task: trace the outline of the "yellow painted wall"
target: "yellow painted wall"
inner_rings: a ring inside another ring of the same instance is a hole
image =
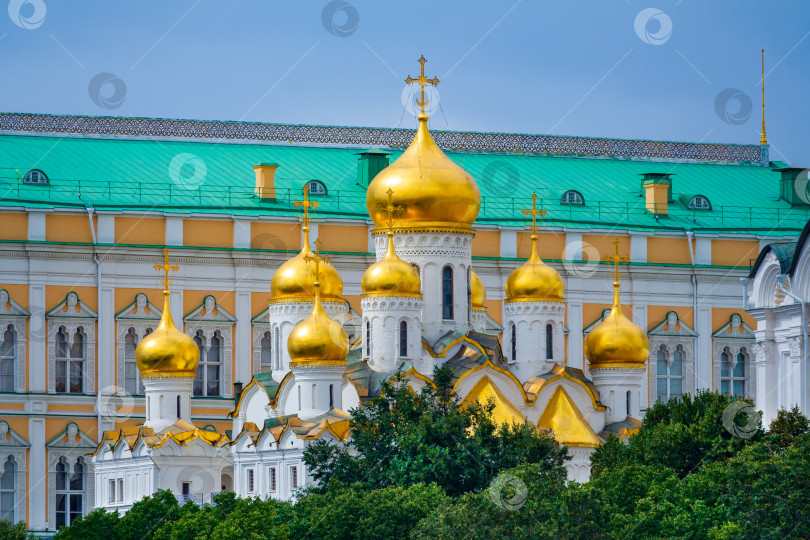
[[[565,242],[565,235],[562,233],[541,233],[538,234],[538,253],[541,258],[545,260],[560,260],[564,259]],[[525,259],[529,257],[531,246],[531,232],[517,232],[517,254],[519,259]]]
[[[628,236],[591,234],[582,236],[583,248],[583,257],[589,261],[594,259],[603,260],[608,256],[613,256],[615,253],[615,247],[614,243],[617,239],[620,242],[619,249],[620,256],[630,256],[630,241]],[[588,246],[591,246],[599,252],[598,258],[593,256],[592,251],[588,251]]]
[[[29,310],[29,298],[28,285],[20,284],[0,284],[0,289],[5,289],[8,293],[10,298],[27,310]]]
[[[224,308],[229,314],[234,314],[235,310],[235,297],[233,291],[210,291],[184,290],[183,295],[183,310],[184,316],[203,304],[204,298],[209,295],[213,295],[218,306]]]
[[[92,438],[97,440],[97,422],[96,418],[75,418],[53,417],[51,418],[46,418],[45,427],[45,441],[49,442],[66,429],[66,426],[70,423],[76,423],[80,430]]]
[[[0,212],[0,239],[9,240],[28,240],[28,218],[27,214],[21,213],[14,213]]]
[[[694,329],[694,315],[692,307],[681,307],[661,306],[649,305],[647,308],[648,331],[665,320],[667,313],[674,310],[678,315],[680,320],[690,327]]]
[[[268,308],[269,302],[272,298],[269,288],[269,283],[268,283],[266,292],[251,292],[251,318],[257,316]]]
[[[737,309],[731,308],[712,308],[712,332],[714,332],[730,322],[731,316],[736,313],[740,315],[744,323],[756,331],[756,321],[752,316],[741,308]]]
[[[582,308],[583,312],[583,328],[586,328],[595,322],[601,315],[604,309],[608,309],[612,307],[612,304],[583,304]],[[622,304],[622,313],[632,321],[632,305]]]
[[[11,430],[15,432],[19,435],[29,441],[29,422],[27,417],[6,417],[2,419],[7,421]]]
[[[94,412],[95,410],[94,405],[85,405],[63,404],[59,404],[49,403],[48,406],[48,411],[71,411],[83,413],[86,412]]]
[[[298,251],[301,249],[301,225],[298,223],[275,223],[253,222],[251,225],[251,249],[281,250]]]
[[[361,312],[361,304],[360,306],[361,299],[361,295],[343,295],[343,298],[348,301],[350,305],[353,309],[359,313]]]
[[[500,257],[500,231],[477,231],[472,242],[472,257]]]
[[[232,221],[198,220],[183,220],[183,242],[184,246],[225,248],[233,248],[234,225]]]
[[[752,240],[748,241],[738,240],[719,240],[713,239],[711,242],[711,263],[714,265],[739,266],[747,268],[752,264],[759,254],[759,242]]]
[[[117,217],[115,219],[115,231],[114,240],[116,244],[157,245],[165,245],[165,219],[159,218]]]
[[[502,325],[502,300],[485,300],[485,306],[487,310],[487,314],[493,319]]]
[[[321,242],[321,249],[326,252],[338,252],[367,253],[369,240],[368,226],[342,225],[333,225],[319,224],[318,229],[318,238]]]
[[[78,296],[79,300],[95,311],[98,312],[97,299],[97,289],[94,287],[86,287],[47,285],[45,291],[45,309],[47,313],[65,300],[68,292],[75,292]]]
[[[162,290],[150,289],[126,288],[116,288],[114,292],[114,302],[116,314],[135,302],[135,298],[138,293],[145,293],[149,301],[159,309],[163,308],[163,297]],[[155,280],[159,280],[157,272],[155,273]],[[171,299],[175,299],[174,294]]]
[[[86,214],[65,215],[55,214],[46,214],[46,240],[53,242],[68,242],[93,243],[92,234],[88,217]],[[97,223],[96,216],[94,216],[94,225],[97,231]]]
[[[647,237],[647,260],[649,263],[666,264],[691,264],[691,257],[687,237],[679,238]]]

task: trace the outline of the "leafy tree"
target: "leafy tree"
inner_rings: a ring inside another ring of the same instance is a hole
[[[792,444],[796,437],[802,434],[810,433],[810,421],[800,411],[796,404],[790,411],[783,409],[779,410],[776,417],[771,423],[769,427],[769,434],[772,440],[781,447],[786,447]]]
[[[54,540],[107,540],[115,536],[115,532],[119,521],[119,515],[115,512],[107,512],[103,509],[96,509],[84,516],[72,521],[71,526],[61,528],[54,536]]]
[[[334,482],[346,485],[359,482],[367,489],[435,483],[452,496],[485,487],[500,470],[528,462],[540,463],[547,469],[559,468],[567,457],[567,451],[555,445],[553,438],[527,424],[497,425],[492,419],[493,402],[485,405],[477,403],[464,407],[452,392],[452,374],[448,368],[438,368],[434,373],[435,388],[427,384],[418,394],[396,377],[383,383],[381,394],[352,410],[350,448],[341,448],[326,442],[311,445],[304,453],[304,462],[322,487]]]
[[[35,540],[35,536],[27,532],[26,524],[23,520],[15,524],[8,520],[0,520],[0,539],[7,540]]]
[[[135,503],[120,519],[115,528],[118,540],[151,540],[155,537],[155,533],[164,522],[175,522],[181,514],[181,509],[176,498],[170,490],[159,490],[150,497],[146,497]],[[190,501],[188,505],[194,505]]]

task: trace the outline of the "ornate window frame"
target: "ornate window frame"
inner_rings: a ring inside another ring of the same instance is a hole
[[[695,394],[695,358],[694,354],[696,340],[699,334],[680,319],[676,311],[669,311],[662,322],[649,331],[651,358],[648,363],[650,391],[654,401],[658,399],[657,384],[657,360],[652,362],[652,351],[658,351],[663,344],[669,353],[667,361],[671,364],[674,353],[680,345],[683,352],[682,367],[682,394]]]
[[[26,392],[26,368],[25,364],[26,358],[26,321],[31,314],[16,302],[10,298],[8,291],[4,289],[0,289],[0,343],[4,342],[4,335],[8,326],[12,326],[16,335],[15,337],[14,356],[14,392]]]
[[[753,398],[756,394],[756,371],[755,366],[756,352],[754,348],[756,338],[753,329],[744,323],[740,314],[734,313],[726,324],[712,334],[712,367],[713,389],[719,392],[721,385],[721,355],[727,346],[732,357],[732,362],[736,362],[736,359],[742,348],[746,349],[748,360],[745,371],[745,396]]]
[[[116,351],[117,381],[118,391],[126,390],[126,360],[125,356],[126,338],[130,328],[134,329],[138,342],[145,337],[149,329],[155,330],[163,312],[150,302],[145,293],[137,293],[134,302],[116,314]]]
[[[81,326],[86,337],[83,394],[95,394],[96,346],[96,324],[98,317],[97,313],[91,309],[79,299],[77,293],[70,291],[64,301],[52,309],[46,314],[48,347],[47,369],[48,377],[48,393],[56,393],[56,379],[55,337],[60,328],[64,326],[70,340]],[[72,342],[68,341],[67,347],[71,348]]]
[[[184,317],[186,333],[192,337],[196,336],[199,330],[206,339],[206,344],[218,332],[221,339],[221,386],[220,397],[228,398],[233,397],[233,331],[237,318],[218,305],[213,295],[207,295],[204,299],[202,304]],[[207,396],[195,396],[199,397],[209,397]]]
[[[82,457],[85,468],[84,496],[83,515],[87,515],[95,506],[95,478],[92,461],[87,454],[91,453],[97,446],[93,439],[81,431],[75,422],[69,422],[66,426],[65,430],[46,444],[48,459],[48,522],[51,529],[55,529],[56,519],[56,466],[63,456],[71,467]]]
[[[10,455],[16,466],[15,475],[15,499],[14,522],[22,521],[26,521],[26,505],[27,495],[26,490],[27,466],[27,455],[30,443],[21,436],[12,430],[7,421],[0,421],[0,475],[3,475],[3,466]]]
[[[252,374],[258,374],[262,372],[261,356],[262,350],[262,346],[261,342],[265,335],[265,333],[269,333],[269,337],[271,344],[271,355],[270,372],[275,371],[277,365],[276,338],[272,327],[269,320],[269,307],[251,320],[252,326]]]

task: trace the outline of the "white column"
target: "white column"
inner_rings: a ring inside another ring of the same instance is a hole
[[[28,210],[28,240],[33,241],[46,241],[46,215],[45,213]]]
[[[251,246],[251,221],[243,219],[234,219],[234,238],[233,240],[234,248],[241,249],[249,249]]]
[[[566,232],[566,243],[564,251],[564,260],[582,260],[582,233]]]
[[[99,347],[97,349],[97,386],[99,393],[109,395],[121,390],[116,387],[115,372],[115,315],[114,288],[110,286],[105,286],[105,282],[109,283],[109,278],[105,279],[104,272],[104,264],[102,264],[102,278],[101,303],[98,307],[98,325],[97,334]],[[106,418],[109,423],[101,426],[101,430],[114,429],[114,419]],[[102,420],[106,419],[102,415]]]
[[[48,481],[46,456],[45,419],[38,417],[29,419],[29,441],[31,445],[29,449],[28,478],[27,506],[30,518],[29,525],[30,530],[45,530],[47,526],[47,512],[48,506],[46,489]],[[45,403],[40,401],[42,408],[44,413]]]
[[[701,295],[699,291],[698,296],[698,307],[695,319],[695,329],[699,335],[696,341],[695,350],[695,389],[711,389],[712,381],[711,334],[711,307],[701,307]]]
[[[375,241],[375,237],[370,233],[375,229],[374,225],[370,225],[368,228],[368,253],[372,253],[372,254],[376,253]],[[379,256],[377,258],[379,261]]]
[[[36,284],[32,281],[29,286],[29,307],[30,315],[29,322],[28,353],[28,387],[31,392],[47,392],[46,353],[46,347],[47,331],[45,317],[46,310],[45,305],[45,285]]]
[[[647,305],[642,305],[634,301],[632,307],[633,319],[636,324],[646,332],[648,325],[648,312]],[[649,407],[649,394],[648,390],[649,376],[649,364],[650,360],[648,359],[644,372],[644,374],[640,382],[641,386],[640,395],[639,408],[643,409]]]
[[[500,257],[505,258],[517,258],[517,230],[502,229],[500,232]]]
[[[174,323],[179,329],[184,330],[185,328],[183,319],[184,315],[183,306],[183,291],[181,287],[182,285],[178,279],[172,287],[170,298],[170,305],[171,313]]]
[[[567,360],[570,367],[576,368],[584,370],[583,333],[583,315],[581,302],[568,302],[566,310],[567,314],[567,325],[569,329],[568,340]]]
[[[252,353],[251,318],[251,297],[250,290],[241,287],[236,289],[235,298],[235,315],[237,319],[235,326],[235,330],[234,381],[241,382],[246,385],[250,381],[252,374]]]
[[[638,263],[647,263],[647,235],[631,234],[630,237],[630,243],[631,261]]]
[[[310,222],[309,226],[310,228],[309,237],[310,243],[310,247],[314,252],[315,247],[315,243],[318,239],[319,232],[318,223]],[[303,246],[303,241],[304,237],[302,232],[301,241]]]
[[[100,214],[96,213],[97,219],[97,242],[103,244],[111,244],[115,243],[115,216],[110,214]]]
[[[695,238],[695,264],[702,265],[711,265],[711,238],[707,237],[697,236]]]
[[[171,246],[183,246],[183,219],[179,217],[168,217],[167,215],[165,222],[165,244]]]

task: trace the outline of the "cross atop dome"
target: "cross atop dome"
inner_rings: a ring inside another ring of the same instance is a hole
[[[311,220],[309,216],[309,212],[310,208],[314,210],[319,205],[318,201],[309,201],[308,196],[309,187],[306,183],[302,188],[303,196],[304,199],[303,202],[296,200],[293,202],[294,206],[301,208],[302,207],[304,212],[304,216],[301,220],[306,228],[308,225]]]
[[[404,206],[400,205],[393,205],[393,189],[389,188],[386,192],[388,196],[388,203],[384,205],[382,204],[378,206],[379,211],[387,215],[387,220],[388,234],[393,235],[393,219],[395,214],[398,214],[404,211]]]
[[[155,263],[154,267],[156,271],[163,271],[165,276],[162,282],[165,288],[164,292],[168,292],[170,286],[172,282],[169,279],[169,271],[179,271],[180,268],[179,265],[169,265],[169,249],[167,248],[163,250],[164,256],[164,265],[156,264]]]
[[[420,66],[420,76],[417,78],[413,78],[409,76],[404,80],[408,84],[418,83],[420,87],[420,98],[415,102],[420,106],[422,115],[426,114],[425,110],[431,100],[425,98],[425,86],[429,84],[433,85],[434,87],[438,85],[440,80],[436,77],[429,79],[425,76],[425,66],[426,60],[424,56],[421,56],[419,60]]]
[[[619,263],[627,263],[631,260],[628,257],[619,255],[619,251],[620,241],[616,239],[613,243],[615,247],[615,254],[611,256],[606,256],[604,260],[607,262],[612,262],[614,265],[614,270],[612,274],[617,283],[621,274],[619,267]]]
[[[320,250],[321,242],[319,238],[315,242],[316,249],[314,255],[305,255],[304,260],[308,262],[314,261],[315,265],[315,280],[313,284],[316,288],[316,291],[320,286],[320,263],[327,263],[331,260],[328,255],[320,256]]]
[[[536,201],[538,197],[536,193],[532,193],[531,197],[532,199],[532,207],[530,210],[525,208],[521,211],[522,215],[527,216],[531,215],[532,221],[531,231],[536,235],[538,231],[537,222],[537,218],[538,214],[541,218],[541,220],[549,213],[544,209],[537,210]]]

